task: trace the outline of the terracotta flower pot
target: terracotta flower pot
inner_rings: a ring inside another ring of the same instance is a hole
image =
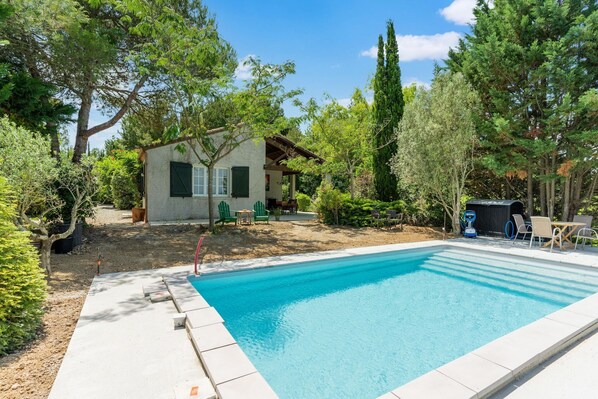
[[[145,208],[139,208],[135,207],[133,208],[132,209],[132,222],[134,223],[142,221],[144,221],[145,217]]]

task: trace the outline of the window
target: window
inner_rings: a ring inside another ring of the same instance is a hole
[[[228,195],[228,169],[222,168],[214,168],[213,185],[213,191],[214,195],[224,196]]]
[[[207,170],[205,167],[195,166],[193,168],[193,195],[207,195],[207,191],[206,189],[205,182],[207,179]]]
[[[207,196],[208,194],[207,186],[208,176],[208,171],[206,167],[202,166],[193,166],[193,196]],[[229,170],[226,168],[214,168],[213,183],[212,182],[213,194],[216,196],[227,196],[229,191],[228,182]]]

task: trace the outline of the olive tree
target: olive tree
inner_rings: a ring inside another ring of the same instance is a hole
[[[41,264],[47,272],[51,273],[50,257],[52,244],[56,241],[67,237],[73,233],[82,210],[89,207],[95,187],[95,182],[86,166],[69,164],[62,166],[70,169],[65,173],[61,173],[56,160],[51,156],[49,139],[18,126],[3,117],[0,121],[0,176],[4,176],[13,190],[16,200],[17,224],[20,229],[30,231],[31,238],[41,243]],[[69,223],[65,232],[53,233],[52,224],[57,221],[66,201],[62,192],[69,196],[70,214],[65,217]]]
[[[474,158],[477,139],[475,119],[479,109],[479,101],[478,96],[461,74],[437,74],[429,90],[422,88],[417,90],[414,98],[407,106],[402,120],[399,124],[397,134],[398,150],[392,161],[392,170],[403,181],[416,187],[421,195],[429,195],[440,203],[451,219],[453,232],[458,232],[460,227],[461,198],[464,192],[465,183],[474,166]]]

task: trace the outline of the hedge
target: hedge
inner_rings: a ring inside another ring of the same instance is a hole
[[[410,216],[417,213],[417,208],[408,206],[403,200],[399,200],[391,202],[386,202],[368,199],[351,199],[343,196],[338,212],[340,225],[349,225],[359,227],[369,226],[373,223],[371,215],[373,210],[378,210],[381,214],[385,214],[387,210],[396,210],[397,212],[406,216]],[[318,209],[322,221],[327,224],[334,224],[334,212],[323,209]]]
[[[43,272],[39,265],[38,254],[29,239],[29,233],[18,230],[13,221],[16,216],[15,205],[11,198],[11,191],[5,179],[0,176],[0,356],[16,350],[34,337],[43,315],[42,307],[46,292],[46,285]]]
[[[140,194],[135,184],[129,175],[125,171],[117,170],[112,177],[111,182],[112,198],[115,208],[124,210],[139,206],[140,200]]]

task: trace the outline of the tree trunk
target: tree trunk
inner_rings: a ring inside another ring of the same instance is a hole
[[[547,212],[546,211],[547,207],[546,206],[546,183],[541,181],[539,184],[540,192],[540,204],[541,216],[546,216]]]
[[[527,212],[530,216],[534,215],[533,186],[533,175],[532,170],[533,169],[529,168],[527,173]]]
[[[48,125],[48,129],[50,133],[51,143],[51,153],[54,158],[59,162],[61,161],[60,156],[60,148],[59,133],[57,127],[55,123],[49,122]]]
[[[72,161],[75,163],[80,163],[82,155],[84,154],[87,148],[88,139],[87,132],[89,124],[89,120],[92,103],[92,95],[90,91],[82,100],[78,115],[76,135]]]
[[[213,175],[214,165],[210,164],[207,169],[208,169],[208,177],[207,181],[208,187],[208,201],[209,223],[209,230],[212,231],[215,227],[214,223],[213,208],[214,208],[213,203]]]
[[[41,265],[50,276],[51,272],[51,249],[53,241],[52,241],[48,238],[40,242],[41,244],[41,255],[40,257]]]
[[[508,180],[509,179],[505,177],[505,197],[506,199],[510,199],[511,197],[511,188],[510,184]]]
[[[353,199],[355,198],[355,177],[352,168],[349,168],[350,188],[350,198]]]
[[[459,234],[461,229],[460,222],[460,205],[457,205],[457,209],[453,209],[452,215],[451,213],[452,232],[455,234]]]
[[[570,206],[571,182],[571,176],[567,176],[564,181],[562,191],[563,189],[563,199],[562,218],[565,222],[569,220]]]

